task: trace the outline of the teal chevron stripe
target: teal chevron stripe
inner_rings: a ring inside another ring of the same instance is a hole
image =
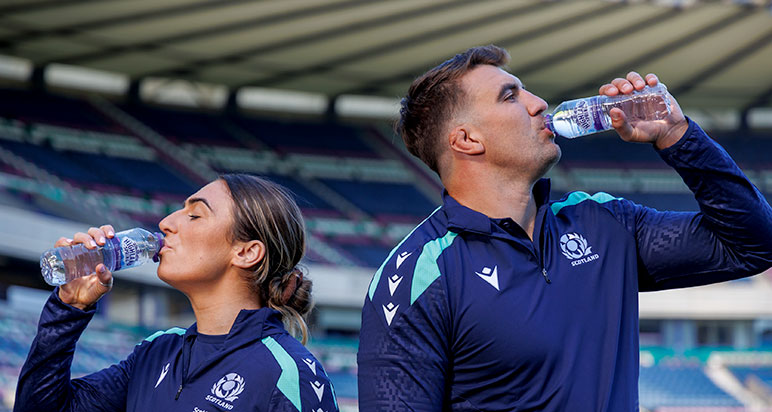
[[[431,241],[425,244],[417,261],[412,281],[411,290],[411,297],[410,304],[412,305],[415,301],[431,284],[436,279],[440,276],[440,271],[437,260],[442,252],[451,245],[457,234],[449,231],[443,237]]]
[[[406,236],[400,242],[389,254],[380,267],[376,272],[370,284],[368,292],[368,297],[372,300],[373,297],[378,285],[383,271],[386,264],[390,261],[394,254],[402,245],[415,231],[419,227],[441,209],[441,206],[434,210],[431,214],[418,225]]]
[[[186,329],[178,328],[179,327],[174,327],[164,331],[158,331],[144,339],[144,341],[151,342],[158,337],[167,334],[172,334],[183,335],[186,333]]]
[[[262,339],[262,343],[267,347],[274,357],[282,370],[281,374],[277,383],[277,387],[290,401],[297,409],[298,411],[302,411],[301,407],[300,388],[299,373],[296,362],[294,360],[279,343],[275,341],[272,337],[269,336]]]
[[[567,206],[572,206],[587,200],[591,200],[600,204],[615,200],[620,200],[620,198],[614,197],[604,192],[599,192],[591,196],[587,192],[577,191],[571,193],[564,201],[555,203],[551,205],[551,210],[556,216],[561,209]]]

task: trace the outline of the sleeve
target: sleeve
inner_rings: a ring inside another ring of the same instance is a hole
[[[39,323],[37,334],[33,341],[30,351],[21,371],[17,388],[14,411],[125,411],[128,383],[134,361],[136,350],[124,361],[96,373],[78,379],[70,380],[70,370],[77,341],[94,314],[94,310],[83,311],[63,303],[59,298],[57,288],[44,306]]]
[[[639,288],[642,292],[710,284],[755,275],[772,266],[772,209],[764,197],[742,172],[726,151],[706,135],[698,125],[691,121],[688,130],[679,142],[659,153],[666,163],[673,167],[694,194],[700,208],[700,212],[662,212],[624,200],[612,202],[608,205],[634,235],[638,248]]]
[[[446,396],[446,375],[449,369],[448,345],[449,327],[449,311],[444,283],[440,277],[435,255],[425,259],[426,254],[415,250],[410,257],[406,251],[400,255],[400,259],[405,259],[400,268],[395,268],[395,260],[388,259],[373,279],[372,292],[368,292],[363,309],[358,356],[358,379],[359,409],[363,411],[442,411]]]

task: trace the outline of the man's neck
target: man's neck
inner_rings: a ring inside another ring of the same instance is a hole
[[[502,184],[495,183],[491,184],[495,180],[479,179],[479,181],[467,179],[463,184],[454,184],[450,182],[445,186],[449,194],[462,205],[486,215],[491,218],[510,218],[518,224],[528,235],[532,239],[534,230],[537,207],[533,194],[534,183],[512,181]]]

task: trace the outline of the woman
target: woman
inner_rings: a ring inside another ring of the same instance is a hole
[[[95,274],[75,280],[56,289],[44,307],[37,334],[20,376],[14,411],[217,411],[240,410],[263,411],[337,411],[337,406],[332,387],[321,365],[287,330],[300,335],[305,343],[308,332],[303,318],[311,308],[311,283],[296,266],[303,255],[305,246],[303,221],[297,205],[282,187],[257,177],[246,175],[225,175],[205,186],[185,201],[184,207],[163,219],[158,225],[165,235],[165,244],[160,253],[158,277],[189,297],[197,321],[187,330],[176,328],[154,334],[138,345],[125,361],[79,379],[69,380],[70,366],[76,342],[92,317],[97,300],[112,288],[113,277],[102,264],[98,265]],[[115,235],[114,229],[108,225],[56,241],[56,246],[80,244],[93,249]]]

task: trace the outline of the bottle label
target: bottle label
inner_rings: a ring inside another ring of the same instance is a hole
[[[121,238],[121,247],[123,258],[122,267],[131,267],[138,261],[139,257],[139,253],[137,243],[132,239],[128,237]]]
[[[601,119],[602,115],[600,105],[597,96],[586,99],[579,99],[574,109],[574,113],[577,126],[582,130],[584,134],[594,133],[605,129]]]
[[[593,123],[592,115],[590,111],[586,100],[582,99],[583,100],[579,100],[575,108],[575,117],[577,125],[581,130],[586,131],[592,129]]]

